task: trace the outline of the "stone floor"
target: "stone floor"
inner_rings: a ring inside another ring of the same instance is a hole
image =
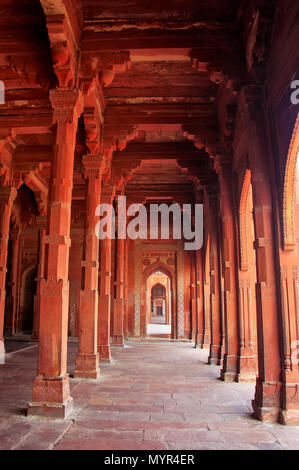
[[[31,397],[32,382],[36,371],[37,345],[32,343],[9,342],[6,366],[0,366],[0,449],[122,449],[127,450],[144,449],[148,450],[177,449],[299,449],[299,427],[287,427],[277,424],[262,423],[252,418],[250,405],[254,390],[254,384],[227,384],[219,380],[219,367],[207,365],[207,350],[195,350],[190,343],[128,343],[125,348],[113,348],[113,364],[102,366],[102,378],[96,382],[71,379],[71,387],[74,400],[74,412],[67,421],[26,418],[24,410]],[[69,342],[69,372],[72,373],[77,344]]]

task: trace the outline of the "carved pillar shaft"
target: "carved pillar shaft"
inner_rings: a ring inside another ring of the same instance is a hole
[[[0,239],[0,364],[4,364],[5,360],[5,353],[3,333],[4,327],[5,301],[6,293],[5,289],[7,266],[7,256],[9,233],[10,220],[12,205],[17,193],[14,187],[7,186],[0,188],[0,230],[1,234]]]
[[[224,311],[225,333],[225,351],[221,373],[221,378],[225,381],[235,381],[237,376],[237,359],[239,343],[238,317],[237,302],[236,269],[236,246],[234,220],[232,186],[232,174],[230,164],[219,159],[215,164],[219,176],[220,192],[220,198],[221,204],[220,208],[222,220],[223,256],[222,262],[224,282]]]
[[[124,273],[125,241],[124,239],[118,238],[116,242],[116,296],[114,300],[114,305],[113,314],[114,318],[113,321],[112,344],[119,346],[124,346]]]
[[[128,286],[129,278],[128,280],[129,272],[129,264],[128,260],[129,256],[129,245],[127,240],[125,240],[125,263],[124,261],[125,267],[125,272],[124,279],[125,277],[124,298],[124,335],[127,339],[128,333],[128,311],[129,307],[128,302],[128,294],[129,290]]]
[[[201,347],[203,340],[204,321],[204,317],[203,290],[203,262],[202,257],[203,259],[202,253],[203,249],[196,251],[196,298],[197,320],[196,343],[196,347],[199,348]]]
[[[100,287],[98,311],[98,349],[100,361],[106,362],[110,362],[111,358],[110,343],[110,316],[111,294],[111,239],[108,235],[108,237],[100,241],[100,269],[99,273],[100,277],[99,287]],[[112,205],[115,191],[113,186],[107,185],[102,187],[102,192],[101,203]]]
[[[203,308],[204,314],[203,336],[201,348],[210,349],[211,333],[210,329],[211,327],[211,315],[210,292],[210,261],[211,239],[211,214],[208,194],[206,188],[204,191],[204,206],[205,214],[204,212],[205,234],[206,234],[204,243],[203,254],[203,298],[204,304]]]
[[[79,322],[79,351],[76,358],[74,377],[97,379],[100,375],[99,362],[99,357],[97,349],[98,309],[98,278],[99,256],[99,241],[96,232],[97,217],[96,216],[96,208],[99,206],[101,198],[101,183],[100,164],[99,157],[87,155],[83,160],[85,167],[85,175],[87,179],[86,212],[84,258],[82,261],[82,275],[83,287],[80,293]]]
[[[190,256],[191,272],[191,337],[192,341],[196,342],[197,322],[197,315],[196,294],[196,252],[192,252]]]
[[[10,235],[12,243],[12,251],[10,271],[9,294],[9,311],[6,312],[5,328],[6,332],[7,330],[13,335],[15,335],[17,331],[17,317],[19,305],[18,286],[19,265],[20,261],[19,254],[20,241],[21,229],[18,227],[12,229]]]
[[[53,157],[51,178],[50,185],[51,189],[48,208],[48,224],[47,233],[44,238],[45,248],[45,255],[44,278],[41,282],[40,289],[40,329],[39,340],[38,373],[33,386],[33,399],[28,408],[28,414],[65,417],[72,408],[72,399],[70,395],[69,380],[67,372],[67,338],[69,287],[68,274],[70,235],[71,198],[72,197],[74,156],[78,118],[82,111],[82,99],[79,90],[58,90],[50,90],[50,97],[54,111],[54,119],[57,123],[56,145]]]
[[[33,324],[32,339],[39,339],[40,311],[40,289],[42,280],[44,277],[45,252],[45,247],[44,238],[46,234],[46,216],[40,216],[38,222],[41,226],[39,233],[39,255],[37,277],[37,283],[36,294],[34,298],[34,307]]]
[[[253,210],[255,233],[255,245],[257,273],[256,294],[257,326],[258,358],[258,375],[256,383],[255,398],[252,404],[256,417],[264,421],[276,421],[279,413],[281,396],[281,338],[278,303],[279,294],[277,290],[277,282],[278,276],[275,252],[275,243],[273,225],[274,215],[272,201],[271,178],[269,172],[268,146],[265,137],[267,133],[265,125],[265,116],[262,111],[256,115],[254,120],[249,123],[250,140],[249,159],[251,163],[252,171]]]
[[[218,222],[217,218],[218,210],[217,195],[211,195],[210,198],[211,224],[211,244],[210,267],[210,298],[211,320],[211,340],[209,358],[209,364],[220,364],[221,358],[221,302],[220,279],[220,262],[219,255],[218,232]]]

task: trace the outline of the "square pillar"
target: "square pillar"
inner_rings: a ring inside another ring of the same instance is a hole
[[[111,295],[111,238],[108,234],[107,238],[100,241],[100,269],[99,273],[100,279],[99,286],[100,290],[99,294],[98,313],[98,352],[100,361],[105,362],[111,362],[110,337],[110,317]],[[114,199],[115,189],[112,185],[103,185],[102,187],[101,204],[108,204],[111,208]],[[113,230],[111,235],[115,237],[115,233]]]
[[[33,325],[33,329],[31,337],[33,339],[39,339],[40,311],[40,290],[41,282],[44,277],[45,252],[45,247],[44,238],[46,234],[46,230],[47,218],[46,216],[39,216],[37,219],[39,226],[40,224],[39,237],[39,258],[38,262],[37,283],[37,287],[36,294],[34,298],[34,304]]]
[[[116,253],[116,267],[115,271],[116,275],[115,290],[114,306],[113,311],[113,320],[112,343],[114,346],[118,346],[123,347],[124,345],[124,286],[125,264],[124,265],[125,257],[125,227],[120,226],[120,221],[117,216],[117,230]]]
[[[219,237],[218,234],[218,195],[217,194],[209,194],[210,222],[210,232],[211,236],[210,245],[210,296],[211,322],[211,340],[209,356],[208,360],[209,364],[214,364],[219,365],[221,361],[221,300],[220,277]]]
[[[5,186],[0,188],[0,364],[5,364],[5,352],[3,332],[4,328],[5,303],[6,293],[5,289],[7,266],[7,256],[9,233],[11,211],[13,202],[17,194],[17,190],[11,186]]]
[[[47,232],[44,238],[45,252],[44,278],[40,285],[40,319],[38,365],[38,372],[34,382],[32,402],[28,404],[28,416],[34,415],[61,418],[65,418],[72,409],[72,399],[70,394],[69,379],[67,372],[67,343],[69,288],[68,273],[70,238],[71,201],[72,197],[74,156],[78,118],[83,110],[82,96],[79,90],[64,90],[56,89],[50,91],[50,98],[54,111],[54,120],[57,124],[56,143],[51,169],[50,192],[48,207],[48,217]]]
[[[96,217],[96,210],[100,203],[101,197],[101,160],[100,156],[94,155],[88,155],[83,158],[83,164],[85,168],[85,177],[87,181],[86,208],[85,240],[84,253],[84,258],[82,262],[82,272],[83,288],[80,293],[79,322],[79,351],[76,358],[74,377],[79,378],[96,379],[100,377],[99,360],[99,355],[97,351],[98,315],[98,279],[99,257],[99,242],[96,233],[96,225],[98,221],[98,217]]]
[[[224,296],[225,345],[225,352],[220,376],[222,380],[230,382],[235,381],[237,376],[239,341],[237,292],[236,273],[237,266],[236,249],[236,243],[234,217],[234,209],[232,189],[233,187],[232,172],[230,159],[223,156],[218,156],[215,161],[215,168],[219,176],[220,194],[220,210],[222,221],[223,251]]]

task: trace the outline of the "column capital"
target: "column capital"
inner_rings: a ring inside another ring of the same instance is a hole
[[[82,157],[83,170],[83,174],[85,179],[92,177],[97,178],[99,178],[103,171],[105,164],[103,156],[99,154],[87,154]]]
[[[63,124],[67,122],[67,121],[71,122],[78,118],[82,114],[83,110],[83,97],[82,92],[78,89],[70,89],[51,89],[49,95],[52,106],[54,110],[53,117],[53,121],[59,124]]]

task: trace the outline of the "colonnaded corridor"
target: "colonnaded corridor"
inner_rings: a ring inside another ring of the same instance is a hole
[[[0,378],[0,449],[61,449],[161,450],[197,449],[201,450],[236,449],[248,450],[299,449],[299,426],[286,427],[278,424],[263,423],[252,417],[251,401],[256,384],[228,383],[219,380],[219,366],[207,365],[208,350],[196,349],[190,342],[127,342],[124,348],[112,348],[113,363],[101,366],[102,373],[99,380],[83,380],[71,378],[71,391],[74,402],[73,413],[65,420],[56,420],[44,418],[26,418],[25,410],[31,398],[32,381],[36,372],[37,343],[12,340],[6,342],[7,360]],[[69,341],[69,371],[71,375],[78,343]]]

